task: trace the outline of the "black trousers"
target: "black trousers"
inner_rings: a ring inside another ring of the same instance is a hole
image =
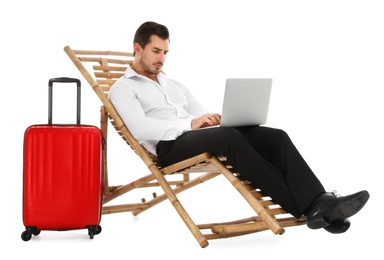
[[[218,156],[226,156],[229,163],[245,178],[269,196],[284,209],[296,217],[300,217],[311,204],[317,196],[325,191],[323,186],[302,157],[285,131],[278,129],[260,126],[233,127],[226,127],[210,128],[187,132],[176,139],[172,141],[160,141],[157,146],[157,154],[161,165],[166,166],[206,151]]]

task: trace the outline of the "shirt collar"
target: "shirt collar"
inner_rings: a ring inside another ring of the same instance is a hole
[[[128,67],[125,72],[124,74],[126,78],[131,78],[137,76],[137,77],[141,77],[141,75],[140,75],[136,72],[130,67]],[[161,73],[160,72],[157,76],[157,78],[160,84],[161,85],[167,81],[167,78],[165,74]]]
[[[125,72],[124,74],[126,78],[130,78],[135,76],[139,76],[139,74],[138,74],[130,67],[128,67]]]

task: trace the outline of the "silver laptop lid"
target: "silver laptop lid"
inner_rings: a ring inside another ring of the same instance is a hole
[[[235,126],[258,125],[265,124],[267,120],[272,83],[272,78],[228,78],[226,82],[223,105],[221,122],[221,126]]]

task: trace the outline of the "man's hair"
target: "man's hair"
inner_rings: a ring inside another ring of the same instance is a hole
[[[165,40],[169,39],[169,32],[166,26],[160,24],[155,22],[148,21],[148,22],[143,23],[137,30],[134,37],[134,43],[136,42],[144,49],[146,45],[150,43],[150,38],[153,34]]]

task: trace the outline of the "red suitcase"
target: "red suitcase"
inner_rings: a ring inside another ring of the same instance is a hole
[[[23,170],[23,221],[25,228],[21,236],[22,240],[29,241],[33,235],[38,235],[41,230],[65,230],[88,229],[88,234],[91,239],[102,231],[99,224],[101,220],[103,168],[103,140],[101,130],[93,125],[80,125],[80,79],[66,78],[54,78],[49,80],[49,105],[48,124],[34,125],[28,127],[24,133]],[[54,82],[63,83],[77,83],[77,124],[52,124],[52,87]]]

